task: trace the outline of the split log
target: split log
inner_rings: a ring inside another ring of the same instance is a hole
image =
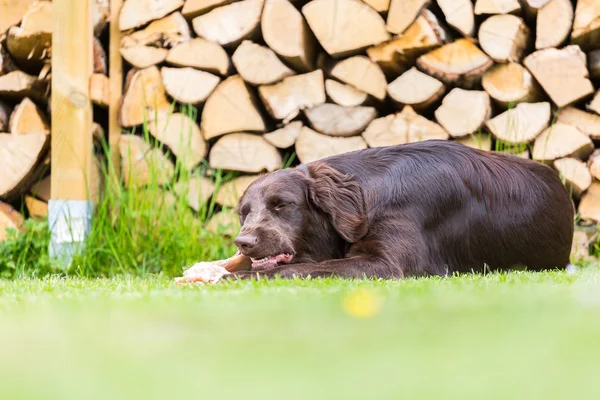
[[[46,202],[50,201],[51,195],[51,179],[50,174],[44,178],[34,183],[31,188],[30,192],[36,197]]]
[[[498,62],[512,61],[519,62],[528,46],[529,40],[530,30],[521,18],[511,15],[495,15],[485,20],[480,27],[478,38],[482,49],[493,59]]]
[[[229,57],[224,49],[219,44],[200,38],[196,38],[172,48],[168,53],[166,57],[166,62],[170,65],[178,67],[190,67],[202,70],[223,76],[227,75],[230,69],[230,64]]]
[[[224,134],[243,131],[256,132],[264,132],[266,129],[265,123],[260,113],[255,96],[250,91],[242,79],[239,75],[235,75],[228,78],[219,84],[209,96],[206,102],[202,113],[201,128],[205,139],[208,140]]]
[[[559,109],[557,113],[557,122],[559,122],[576,127],[580,131],[594,140],[600,140],[600,116],[585,112],[574,107],[564,107],[566,108]]]
[[[588,65],[589,75],[591,79],[600,81],[600,49],[592,51],[588,54]],[[1,66],[0,69],[1,71]]]
[[[0,134],[0,199],[7,200],[13,199],[25,193],[36,176],[36,166],[45,155],[49,142],[49,136],[43,133],[32,133],[34,134],[21,135]]]
[[[278,82],[284,78],[295,74],[295,72],[282,63],[277,56],[274,51],[268,48],[254,43],[250,41],[245,40],[237,48],[232,57],[233,64],[240,75],[247,83],[255,86],[272,84]]]
[[[362,135],[369,147],[378,147],[391,146],[421,141],[428,140],[447,140],[449,137],[448,133],[439,125],[418,114],[409,106],[405,106],[401,112],[373,120]]]
[[[1,99],[0,100],[0,132],[5,132],[9,130],[9,119],[13,109],[11,105]]]
[[[222,206],[225,207],[235,208],[238,204],[240,198],[251,183],[261,176],[259,175],[248,175],[244,176],[241,176],[226,182],[218,189],[216,196],[216,202]]]
[[[440,107],[436,109],[435,116],[439,124],[454,138],[464,136],[475,133],[482,127],[491,114],[491,107],[489,95],[483,91],[471,91],[458,88],[454,88],[445,96]]]
[[[427,108],[440,99],[443,95],[445,91],[444,85],[438,80],[428,75],[421,72],[413,67],[389,84],[387,90],[390,98],[401,106],[408,105],[417,110],[422,110]]]
[[[148,68],[140,70],[134,72],[129,81],[123,99],[119,117],[121,126],[127,128],[142,124],[153,119],[155,114],[170,111],[171,105],[166,96],[165,88],[163,84],[159,70],[155,65]]]
[[[521,9],[521,5],[519,0],[476,0],[474,11],[475,15],[481,15],[516,14],[520,13]]]
[[[162,79],[167,93],[170,97],[181,103],[188,104],[192,104],[196,105],[205,102],[208,97],[214,90],[221,81],[219,77],[210,73],[190,68],[175,68],[163,67],[161,70]]]
[[[217,7],[222,6],[229,4],[235,0],[186,0],[181,12],[186,19],[190,20],[198,16],[205,14],[213,9]]]
[[[334,104],[325,103],[315,107],[304,109],[304,113],[311,127],[318,132],[324,134],[331,136],[354,136],[361,133],[376,116],[377,112],[375,108],[371,107],[345,107]]]
[[[583,53],[577,45],[571,45],[560,49],[551,48],[537,51],[531,54],[524,59],[524,64],[532,74],[552,100],[559,108],[569,105],[582,99],[593,93],[594,89],[592,84],[588,78],[586,59],[585,53]]]
[[[368,58],[364,56],[354,56],[336,63],[332,68],[330,72],[331,76],[360,90],[374,97],[379,100],[384,100],[386,96],[386,90],[387,82],[384,74],[379,66]]]
[[[396,77],[412,66],[418,57],[434,48],[439,46],[447,41],[447,35],[444,29],[440,25],[435,15],[430,10],[424,10],[421,14],[405,31],[403,34],[379,45],[367,48],[367,54],[370,59],[378,64],[385,74],[391,77]]]
[[[211,180],[202,176],[194,175],[189,180],[177,182],[174,186],[175,193],[180,197],[185,197],[188,204],[193,210],[197,212],[201,211],[215,191],[215,185]]]
[[[473,4],[471,0],[437,0],[437,3],[442,11],[448,24],[454,28],[464,36],[469,37],[473,36],[475,28],[475,24],[473,8]]]
[[[296,70],[300,72],[311,72],[315,67],[315,63],[317,48],[316,41],[305,20],[301,13],[287,0],[266,0],[261,20],[261,25],[262,35],[266,44],[285,61]]]
[[[43,219],[47,218],[48,210],[48,204],[41,200],[35,198],[31,196],[25,196],[25,204],[30,218]]]
[[[506,109],[513,105],[525,102],[536,102],[543,99],[540,87],[535,81],[529,71],[520,64],[509,62],[510,63],[497,64],[490,68],[483,74],[482,81],[482,85],[484,89],[499,106]]]
[[[587,165],[588,168],[593,178],[600,181],[600,149],[597,149],[591,154],[588,160]]]
[[[590,186],[587,191],[582,197],[578,207],[578,212],[579,216],[583,222],[591,222],[595,223],[600,222],[600,182],[594,181]]]
[[[0,35],[4,34],[11,27],[19,24],[29,8],[32,4],[37,2],[39,0],[9,0],[7,1],[3,1],[2,6],[2,11],[0,14]]]
[[[10,236],[6,229],[13,229],[18,231],[22,226],[24,222],[23,216],[16,210],[8,204],[0,202],[0,242],[7,240]]]
[[[301,121],[294,121],[287,124],[281,128],[263,135],[266,141],[278,148],[283,149],[292,147],[295,143],[298,136],[303,125]]]
[[[170,48],[187,41],[191,38],[190,30],[186,20],[178,11],[163,18],[151,22],[148,26],[141,30],[136,31],[126,36],[121,39],[121,46],[126,48],[136,46],[150,46],[164,48]]]
[[[109,104],[110,93],[109,90],[109,79],[105,74],[94,73],[90,78],[90,99],[92,103],[103,108],[107,108]]]
[[[205,228],[207,231],[216,235],[228,237],[234,237],[238,235],[240,231],[240,225],[239,216],[233,212],[225,210],[220,212],[213,215],[206,225]]]
[[[190,40],[191,37],[189,27],[186,21],[180,13],[176,12],[164,18],[152,22],[145,28],[122,38],[121,43],[121,54],[126,61],[137,68],[144,68],[161,63],[165,60],[168,53],[168,49]]]
[[[39,80],[35,77],[18,70],[16,70],[0,77],[0,97],[19,101],[26,97],[30,98],[37,103],[44,104],[47,102],[47,98],[49,91],[49,85],[47,81]]]
[[[594,96],[592,101],[588,104],[587,108],[591,111],[595,112],[595,113],[600,115],[600,89]]]
[[[287,122],[294,118],[305,108],[316,106],[324,103],[326,99],[324,87],[323,73],[320,69],[309,73],[287,77],[281,82],[273,85],[265,86],[260,86],[258,90],[260,98],[273,118]]]
[[[576,5],[575,14],[571,36],[571,43],[579,45],[583,50],[592,50],[598,48],[600,39],[600,5],[597,0],[578,0]]]
[[[478,86],[481,80],[481,76],[489,67],[493,65],[493,61],[483,52],[469,39],[463,38],[426,53],[417,59],[417,65],[421,70],[445,83],[449,85],[455,85],[463,88],[468,89]]]
[[[374,10],[363,2],[356,0],[313,0],[302,7],[302,11],[310,28],[319,42],[327,53],[334,58],[347,57],[359,53],[368,47],[381,43],[389,39],[389,34],[386,30],[386,26],[382,17]]]
[[[159,64],[165,61],[169,50],[162,48],[147,46],[130,46],[132,47],[121,48],[120,54],[131,66],[142,69]]]
[[[34,133],[42,133],[46,135],[50,135],[50,126],[47,118],[39,107],[28,98],[24,98],[15,108],[11,115],[9,125],[9,132],[13,135],[20,135]]]
[[[325,88],[328,98],[335,103],[342,106],[349,107],[364,105],[368,100],[369,96],[364,92],[350,85],[339,82],[328,78],[325,82]]]
[[[31,5],[23,16],[20,26],[12,26],[8,31],[6,39],[6,47],[12,58],[20,67],[28,72],[35,73],[39,72],[43,65],[50,60],[51,56],[52,34],[53,27],[52,8],[52,3],[48,1],[38,1]]]
[[[207,145],[204,140],[200,129],[192,119],[186,115],[179,113],[159,113],[155,121],[149,124],[149,131],[155,138],[167,146],[175,156],[184,169],[190,170],[196,166],[203,160],[207,153]]]
[[[331,156],[351,152],[357,150],[366,149],[367,145],[361,136],[349,137],[333,137],[320,134],[307,127],[303,127],[296,141],[295,149],[300,162],[307,163]]]
[[[570,34],[573,20],[573,7],[570,0],[549,0],[537,13],[535,48],[538,50],[553,47],[558,47],[566,41]]]
[[[0,76],[4,75],[10,72],[17,70],[18,68],[3,45],[2,40],[0,40]]]
[[[184,4],[184,0],[126,0],[123,4],[119,17],[119,29],[122,31],[140,27],[152,21],[162,18],[171,13],[181,8]]]
[[[389,9],[390,5],[390,0],[363,0],[364,2],[376,11],[381,14],[387,13]]]
[[[480,133],[457,138],[455,141],[468,147],[480,150],[487,151],[492,151],[492,139],[490,135],[484,133]]]
[[[430,4],[431,0],[391,0],[385,28],[392,34],[402,34],[413,22],[422,11]]]
[[[164,155],[160,149],[151,147],[142,137],[133,135],[121,135],[119,142],[119,149],[121,157],[121,173],[126,187],[138,187],[152,184],[163,185],[168,184],[173,178],[175,172],[175,168],[172,162]]]
[[[251,40],[260,36],[260,19],[264,2],[263,0],[244,0],[216,8],[209,12],[193,19],[192,24],[194,30],[198,36],[215,42],[226,47],[235,47],[245,39]],[[227,24],[222,22],[227,20]]]
[[[554,161],[553,165],[561,177],[565,182],[565,184],[570,192],[574,197],[579,198],[590,186],[592,182],[592,177],[585,163],[574,158],[567,157],[560,159]]]
[[[535,140],[532,152],[532,158],[537,161],[546,162],[566,157],[573,157],[585,160],[592,152],[594,148],[592,141],[588,136],[580,132],[577,128],[561,123],[557,123],[544,130]]]
[[[108,67],[106,51],[104,49],[99,39],[94,36],[93,43],[93,72],[99,74],[108,75]]]
[[[549,102],[541,102],[537,103],[520,103],[514,108],[510,109],[487,121],[486,125],[490,132],[499,140],[507,144],[514,145],[531,142],[546,129],[549,125],[551,117],[551,108]]]
[[[211,168],[237,171],[251,173],[258,173],[265,170],[269,172],[279,169],[282,165],[282,160],[281,156],[275,147],[268,143],[262,136],[245,133],[235,133],[226,135],[217,140],[211,149],[209,156],[209,164]]]

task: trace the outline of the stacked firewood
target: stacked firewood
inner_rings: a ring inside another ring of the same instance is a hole
[[[293,153],[300,163],[359,149],[400,144],[429,139],[452,140],[488,151],[504,151],[553,165],[572,192],[583,223],[600,221],[600,150],[595,150],[595,140],[600,139],[600,4],[595,0],[388,0],[125,0],[117,22],[122,35],[120,52],[127,68],[119,119],[122,127],[134,133],[122,136],[120,147],[125,185],[143,186],[149,182],[151,170],[160,171],[161,182],[178,194],[186,192],[193,209],[212,196],[225,210],[235,205],[240,194],[260,173],[281,168]],[[211,169],[234,171],[242,174],[216,191]],[[185,191],[178,184],[175,162],[194,174]],[[236,219],[226,210],[210,221],[215,225]],[[151,137],[139,134],[147,129]],[[0,100],[4,92],[0,84]]]
[[[16,205],[23,201],[30,216],[45,216],[47,212],[47,202],[50,197],[50,178],[49,174],[50,156],[50,115],[52,34],[54,22],[52,1],[36,0],[11,0],[0,3],[0,200]],[[109,13],[109,0],[94,0],[92,8],[95,34],[94,45],[94,73],[90,80],[92,101],[100,107],[107,107],[108,82],[106,53],[100,39],[107,24]],[[24,218],[3,202],[0,206],[0,240],[5,236],[5,227],[18,227]],[[95,133],[99,138],[103,133],[102,124],[95,123]],[[99,182],[99,163],[92,180]]]

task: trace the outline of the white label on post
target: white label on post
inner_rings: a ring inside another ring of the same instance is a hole
[[[56,243],[68,243],[83,242],[85,238],[86,228],[86,220],[84,217],[80,217],[66,218],[66,215],[65,218],[59,218],[57,222],[56,229]]]

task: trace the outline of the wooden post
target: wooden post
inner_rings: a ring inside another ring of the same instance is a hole
[[[120,53],[121,39],[121,33],[118,22],[119,18],[119,14],[122,6],[122,0],[110,0],[110,19],[109,68],[109,85],[110,89],[109,102],[109,143],[111,151],[112,163],[109,169],[110,173],[116,178],[116,182],[119,182],[121,168],[121,164],[119,148],[119,143],[121,135],[121,127],[119,123],[119,109],[123,86],[123,81],[122,58]],[[114,184],[115,180],[111,180],[110,184]]]
[[[93,157],[92,118],[92,106],[89,96],[89,84],[93,69],[93,30],[91,0],[53,0],[52,71],[52,83],[51,196],[48,215],[51,232],[50,255],[61,260],[68,265],[73,255],[84,242],[91,226],[92,204],[89,197],[89,182],[91,176]]]

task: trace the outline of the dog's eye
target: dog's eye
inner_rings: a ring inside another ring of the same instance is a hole
[[[280,211],[289,206],[293,204],[291,203],[283,203],[275,206],[274,209],[276,211]]]

